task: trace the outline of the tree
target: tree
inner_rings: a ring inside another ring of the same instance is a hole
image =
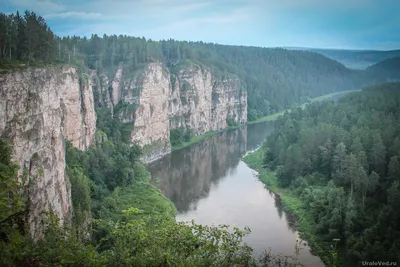
[[[376,187],[379,183],[379,175],[375,172],[373,170],[369,176],[366,175],[365,170],[361,168],[359,172],[360,182],[360,187],[362,195],[362,205],[363,209],[365,205],[365,200],[366,198],[367,192],[374,192],[376,188]]]
[[[333,155],[332,164],[332,169],[331,174],[332,172],[332,177],[338,184],[342,184],[344,182],[345,178],[345,172],[346,152],[346,146],[342,142],[337,145]]]
[[[372,144],[372,145],[369,152],[369,160],[371,164],[372,168],[372,170],[375,170],[380,176],[384,176],[385,172],[385,167],[386,149],[378,132],[374,131],[371,136]]]
[[[344,182],[350,185],[350,197],[352,197],[354,189],[354,187],[358,186],[360,182],[360,179],[365,179],[366,175],[365,172],[358,162],[357,159],[354,154],[350,153],[350,154],[346,156],[344,166]]]
[[[387,177],[390,182],[397,181],[395,180],[399,181],[400,179],[400,160],[399,156],[393,156],[390,160],[388,170],[388,177]]]
[[[23,194],[24,193],[23,188],[21,184],[18,180],[17,170],[18,172],[18,166],[13,163],[11,159],[11,155],[12,151],[11,148],[5,140],[0,139],[0,235],[8,234],[10,230],[8,226],[12,224],[13,220],[20,220],[23,216],[26,206],[26,200]],[[19,178],[22,179],[23,177]]]

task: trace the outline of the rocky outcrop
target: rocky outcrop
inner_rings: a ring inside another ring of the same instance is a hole
[[[45,69],[29,68],[21,71],[0,75],[0,135],[7,138],[13,146],[13,158],[21,167],[20,173],[27,174],[28,179],[25,185],[29,187],[29,198],[30,202],[28,219],[31,235],[37,238],[41,236],[41,226],[42,212],[51,210],[64,222],[69,222],[72,212],[69,183],[65,176],[65,140],[69,140],[76,148],[85,149],[90,145],[95,132],[96,116],[95,117],[93,94],[91,90],[91,79],[79,78],[76,70],[71,67],[62,67]]]
[[[247,91],[241,88],[240,80],[235,76],[231,75],[220,80],[214,80],[214,89],[212,93],[212,103],[211,130],[220,130],[225,128],[229,126],[228,123],[237,124],[241,124],[247,122]]]
[[[112,80],[108,95],[99,97],[102,101],[101,105],[105,106],[106,99],[111,99],[116,115],[123,123],[134,123],[131,138],[132,143],[136,143],[143,148],[144,154],[143,160],[147,162],[158,158],[170,152],[170,130],[181,128],[189,131],[192,136],[201,135],[209,131],[219,131],[231,125],[244,124],[247,120],[247,95],[238,77],[231,74],[219,77],[212,74],[209,68],[192,62],[168,69],[161,63],[149,63],[143,70],[137,70],[133,73],[129,73],[120,66],[113,77],[100,79],[101,81]],[[106,89],[99,90],[104,93]]]
[[[168,73],[164,71],[161,64],[153,63],[148,66],[144,74],[144,78],[142,84],[142,89],[139,98],[139,105],[136,111],[133,131],[131,137],[132,143],[136,143],[143,148],[144,154],[143,160],[148,162],[158,158],[170,152],[171,150],[169,137],[170,137],[169,119],[168,112],[168,98],[170,86],[170,81]]]
[[[118,104],[120,100],[121,96],[120,85],[123,72],[123,68],[120,66],[117,71],[113,81],[112,84],[112,90],[111,99],[114,106]]]
[[[189,129],[192,135],[200,135],[211,130],[212,105],[213,79],[212,75],[208,70],[196,65],[191,65],[182,69],[174,76],[175,80],[173,85],[171,85],[172,88],[169,100],[170,128],[175,129],[180,128]]]
[[[180,70],[176,76],[176,81],[172,86],[171,95],[169,100],[170,124],[171,129],[181,128],[190,129],[191,135],[200,135],[210,131],[219,131],[231,125],[227,123],[240,124],[247,122],[247,96],[246,91],[241,88],[241,84],[239,78],[233,75],[226,77],[219,78],[212,76],[209,69],[193,64]]]

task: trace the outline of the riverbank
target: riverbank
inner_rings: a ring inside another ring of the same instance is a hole
[[[248,121],[244,124],[232,126],[230,126],[220,131],[209,131],[202,135],[192,137],[188,142],[184,142],[171,148],[172,151],[178,150],[189,146],[202,141],[217,134],[217,133],[239,128],[248,125],[260,123],[268,121],[272,121],[275,120],[286,112],[290,112],[294,108],[300,107],[303,108],[309,103],[305,103],[300,105],[296,105],[291,108],[265,116],[253,121]],[[322,101],[333,97],[342,94],[346,94],[352,92],[361,91],[359,90],[349,90],[347,91],[342,91],[324,95],[311,99],[310,103],[315,101]]]
[[[173,151],[181,149],[187,147],[204,140],[208,138],[217,134],[218,132],[213,131],[209,131],[205,133],[205,134],[193,137],[187,142],[182,142],[182,143],[178,145],[172,146],[171,150]]]
[[[250,121],[246,123],[248,124],[263,123],[261,122],[276,120],[279,116],[283,115],[286,111],[289,112],[293,109],[296,108],[301,107],[299,108],[304,108],[306,105],[315,101],[322,101],[333,97],[338,95],[345,94],[352,92],[361,91],[359,90],[349,90],[345,91],[342,91],[324,95],[317,97],[313,98],[309,103],[305,103],[300,105],[296,105],[291,108],[287,109],[283,111],[279,112],[263,117],[260,118],[254,121]]]
[[[280,188],[277,182],[276,173],[263,168],[262,163],[265,150],[261,147],[256,151],[245,156],[243,160],[249,167],[257,171],[259,180],[266,185],[267,189],[280,196],[284,209],[296,217],[296,228],[301,238],[307,242],[311,249],[313,254],[319,256],[326,266],[330,266],[331,256],[330,258],[329,247],[320,244],[322,244],[315,231],[316,228],[310,215],[299,196],[292,190],[288,188]]]

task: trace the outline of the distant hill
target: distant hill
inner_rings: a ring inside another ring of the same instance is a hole
[[[307,48],[291,47],[286,49],[295,50],[302,50],[315,52],[323,55],[339,62],[349,68],[356,69],[365,69],[377,63],[387,59],[400,56],[400,49],[398,50],[381,51],[377,50],[352,50],[330,49]]]
[[[373,73],[374,76],[377,76],[381,78],[385,78],[389,81],[399,81],[400,79],[400,56],[384,60],[367,68],[367,71]]]

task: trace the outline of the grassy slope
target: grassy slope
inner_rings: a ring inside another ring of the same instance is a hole
[[[135,168],[136,179],[131,185],[121,188],[116,188],[113,193],[104,200],[105,206],[102,212],[103,218],[108,218],[114,220],[118,220],[122,218],[122,212],[120,211],[133,207],[143,210],[147,214],[151,214],[164,215],[175,219],[176,209],[173,203],[162,194],[159,189],[158,189],[150,183],[151,174],[146,169],[144,165],[140,163],[136,163],[134,168]]]
[[[306,240],[313,251],[313,253],[319,256],[327,266],[329,266],[330,260],[329,248],[321,245],[322,243],[315,232],[314,224],[307,209],[302,202],[299,196],[289,189],[280,188],[277,182],[276,173],[272,171],[266,171],[262,166],[263,156],[265,151],[262,147],[256,151],[245,156],[243,160],[249,167],[257,171],[259,180],[265,184],[268,188],[270,190],[279,195],[282,201],[285,210],[295,215],[296,219],[296,227],[299,232],[302,239]]]
[[[190,141],[181,143],[181,144],[174,146],[172,146],[172,151],[177,150],[182,148],[187,147],[191,145],[204,140],[208,138],[217,134],[217,132],[213,131],[209,131],[205,133],[205,134],[197,136],[191,138]]]

